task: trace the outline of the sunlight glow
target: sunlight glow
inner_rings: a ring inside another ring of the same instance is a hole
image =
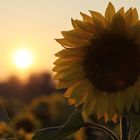
[[[14,53],[13,57],[13,60],[15,64],[18,68],[23,69],[28,68],[32,63],[32,53],[28,50],[24,48],[18,50]]]

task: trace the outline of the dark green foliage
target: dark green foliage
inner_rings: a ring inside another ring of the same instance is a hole
[[[62,140],[67,136],[72,134],[80,129],[84,124],[84,122],[80,111],[76,109],[72,114],[68,120],[63,126],[57,127],[47,128],[39,131],[33,136],[33,140]]]

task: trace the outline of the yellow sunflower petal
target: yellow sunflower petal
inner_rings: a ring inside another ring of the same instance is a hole
[[[90,88],[90,83],[89,84],[86,92],[84,92],[85,94],[82,95],[81,98],[76,98],[77,105],[76,105],[78,107],[78,106],[81,106],[80,109],[82,111],[84,107],[84,104],[85,104],[87,98],[87,95],[88,95],[88,90]],[[86,99],[85,99],[86,98]],[[81,105],[82,105],[82,106]]]
[[[88,123],[89,117],[86,111],[84,111],[86,110],[82,111],[82,116],[86,123],[87,121]]]
[[[86,94],[87,91],[90,85],[88,81],[89,80],[82,80],[84,81],[80,81],[78,84],[78,85],[75,86],[71,92],[70,98],[75,98],[76,99],[80,98],[85,94]]]
[[[139,98],[140,100],[140,79],[134,84],[136,84],[135,89],[135,93],[138,99]]]
[[[90,41],[89,40],[85,40],[78,38],[80,39],[76,39],[73,35],[73,38],[71,35],[71,38],[67,38],[57,39],[55,40],[61,44],[61,45],[66,47],[67,48],[75,48],[82,47],[90,45]]]
[[[138,21],[138,15],[137,10],[135,7],[134,9],[130,8],[125,14],[124,16],[126,23],[127,26],[131,26],[137,23]]]
[[[112,19],[115,14],[115,9],[111,2],[109,2],[108,6],[105,12],[105,17],[108,23],[110,24],[112,21]]]
[[[138,22],[139,16],[138,18],[138,13],[136,8],[135,8],[132,10],[133,20],[132,24],[136,24]]]
[[[117,13],[117,14],[121,14],[119,15],[124,16],[124,7],[123,7],[119,9]]]
[[[108,94],[104,93],[102,93],[99,98],[98,101],[97,105],[96,106],[96,107],[99,117],[102,117],[108,109],[109,105],[109,98]]]
[[[66,72],[72,69],[70,68],[73,67],[78,67],[76,68],[81,69],[82,65],[81,67],[81,63],[77,63],[75,64],[71,64],[67,66],[59,67],[61,66],[57,67],[59,66],[55,66],[52,70],[55,72],[59,72],[58,73],[62,72]]]
[[[132,8],[130,8],[124,15],[125,22],[127,27],[130,27],[132,25],[133,21],[133,17]]]
[[[85,111],[83,110],[85,109],[87,105],[87,101],[89,100],[89,96],[92,101],[93,97],[92,95],[95,94],[92,92],[94,92],[92,84],[89,82],[89,86],[86,92],[87,93],[83,95],[81,99],[83,103],[83,105],[81,109],[81,111]]]
[[[127,89],[125,95],[125,102],[124,106],[127,111],[130,111],[130,109],[132,106],[133,100],[135,96],[134,91],[135,93],[135,89],[132,87],[131,87]]]
[[[72,49],[64,49],[55,54],[55,56],[63,58],[70,58],[74,57],[75,58],[76,57],[80,57],[85,56],[86,52],[85,54],[85,48],[75,48],[74,50]]]
[[[125,22],[123,17],[119,14],[118,14],[114,16],[112,20],[111,27],[114,32],[115,33],[119,33],[120,34],[124,33],[125,29]]]
[[[83,18],[83,21],[89,23],[93,24],[93,21],[91,17],[81,12],[80,13]]]
[[[79,20],[72,20],[72,24],[73,26],[76,30],[80,30],[91,34],[94,35],[95,31],[93,24],[86,23]],[[93,35],[93,37],[94,37],[94,36]]]
[[[105,112],[104,117],[105,123],[107,123],[109,119],[107,113],[108,112]]]
[[[56,86],[57,89],[60,89],[67,88],[73,84],[71,84],[67,85],[67,84],[63,82],[59,82]]]
[[[135,100],[133,104],[136,112],[140,112],[139,111],[140,107],[139,109],[140,105],[140,100],[136,98],[135,99]]]
[[[115,123],[119,122],[117,121],[118,119],[118,114],[117,116],[116,112],[112,118],[112,121]]]
[[[76,103],[75,99],[70,99],[69,97],[68,101],[69,105],[74,105]]]
[[[71,95],[73,88],[79,84],[79,82],[82,82],[80,81],[77,82],[67,89],[68,90],[64,93],[64,97],[69,98]]]
[[[89,104],[92,103],[92,102],[94,98],[94,87],[91,85],[87,92],[86,98],[84,104],[83,109],[84,111],[87,107],[88,109]]]
[[[57,85],[56,86],[57,89],[68,88],[77,82],[84,79],[85,78],[81,76],[80,77],[81,78],[76,78],[80,76],[78,74],[76,77],[71,77],[73,76],[66,78],[68,79],[60,79]]]
[[[84,110],[87,112],[88,116],[98,113],[94,111],[96,103],[97,103],[97,99],[96,101],[97,98],[95,98],[95,100],[94,98],[92,102],[89,102],[91,103],[87,106],[89,107]]]
[[[63,71],[63,70],[68,68],[68,66],[61,67],[55,66],[52,70],[52,71],[57,72]]]
[[[72,76],[72,77],[76,76],[77,78],[78,74],[80,77],[84,72],[83,73],[83,68],[80,64],[79,66],[77,65],[74,67],[70,67],[67,69],[62,70],[64,71],[57,72],[55,76],[54,77],[55,80],[64,79],[68,78]]]
[[[61,39],[57,39],[55,40],[63,46],[63,47],[70,48],[75,48],[80,47],[75,44],[72,44],[69,42],[64,38]]]
[[[123,112],[124,108],[125,97],[123,92],[118,92],[115,97],[115,105],[116,107],[119,111],[121,114]]]
[[[66,88],[70,86],[76,82],[85,78],[85,72],[81,69],[83,68],[76,66],[78,67],[69,67],[66,69],[62,69],[60,72],[56,73],[56,75],[54,77],[55,80],[59,80],[59,82],[57,86],[57,88],[62,88],[60,87],[65,88]],[[65,75],[66,70],[67,72]]]
[[[78,58],[59,58],[52,64],[59,66],[65,66],[66,64],[70,64],[69,65],[78,63],[83,59],[80,57],[76,57]]]
[[[70,97],[75,87],[76,87],[84,80],[80,81],[79,81],[71,86],[72,87],[68,88],[64,95],[66,97]]]
[[[60,72],[58,73],[65,71],[66,69],[66,71],[71,67],[73,67],[81,65],[81,62],[76,61],[78,62],[76,63],[72,62],[68,65],[65,64],[69,62],[70,61],[66,61],[61,63],[60,64],[55,66],[52,70],[55,72]]]
[[[101,25],[101,27],[106,27],[107,24],[106,24],[106,21],[102,14],[100,14],[99,12],[96,12],[96,11],[90,11],[91,14],[93,19],[94,25],[96,25],[96,26],[100,24]],[[96,25],[97,24],[97,25]]]
[[[115,95],[113,94],[109,96],[109,105],[111,106],[108,107],[107,116],[108,114],[108,119],[111,120],[112,120],[113,117],[116,112],[115,107],[114,98],[115,100]]]
[[[71,18],[71,23],[74,31],[75,30],[79,30],[79,28],[75,22],[75,19]]]
[[[57,85],[57,88],[67,88],[71,86],[77,82],[81,80],[85,79],[85,74],[81,72],[78,73],[73,75],[76,75],[74,76],[69,75],[66,77],[62,77],[64,78],[59,79],[59,81]]]
[[[63,86],[66,88],[69,86],[70,86],[75,83],[82,79],[84,79],[84,75],[83,77],[82,73],[75,74],[74,72],[75,76],[76,77],[68,75],[64,77],[60,78],[62,79],[55,78],[53,79],[59,80],[59,82],[58,87]],[[67,79],[69,80],[69,79],[74,81],[67,81]]]
[[[98,90],[97,92],[95,88],[94,92],[94,94],[92,90],[91,93],[90,91],[91,97],[89,100],[91,101],[87,101],[86,105],[84,109],[87,113],[89,115],[95,114],[98,112],[95,112],[96,108],[96,104],[98,100],[100,93],[98,93]]]
[[[75,30],[71,30],[69,31],[63,31],[61,32],[62,34],[65,38],[69,38],[82,39],[87,40],[92,39],[93,35],[89,34],[89,33]]]
[[[135,89],[132,87],[130,87],[126,90],[127,94],[125,96],[125,104],[124,105],[126,110],[129,111],[130,111],[130,109],[132,105],[135,95]]]
[[[78,47],[76,48],[81,47],[87,46],[86,47],[90,45],[91,44],[89,40],[84,39],[80,38],[77,38],[73,36],[70,37],[72,38],[65,38],[65,40],[66,40],[72,44],[76,45]]]
[[[76,71],[72,73],[69,75],[67,75],[67,76],[60,79],[58,79],[62,82],[69,83],[68,79],[69,80],[73,80],[73,81],[77,80],[75,79],[80,80],[85,78],[85,72],[83,70],[79,70],[79,72],[76,72]]]

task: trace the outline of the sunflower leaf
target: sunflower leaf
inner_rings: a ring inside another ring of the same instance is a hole
[[[39,131],[33,136],[32,140],[61,140],[65,138],[65,137],[70,135],[77,131],[82,127],[83,127],[84,123],[81,113],[79,110],[75,109],[75,110],[70,117],[63,126],[49,128],[43,129]]]
[[[2,122],[9,123],[9,119],[10,120],[6,110],[1,104],[0,106],[0,121]]]

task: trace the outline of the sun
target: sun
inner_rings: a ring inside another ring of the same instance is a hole
[[[18,50],[14,53],[13,58],[13,60],[15,64],[18,68],[23,69],[30,67],[33,61],[32,58],[32,54],[28,49],[22,48]]]

